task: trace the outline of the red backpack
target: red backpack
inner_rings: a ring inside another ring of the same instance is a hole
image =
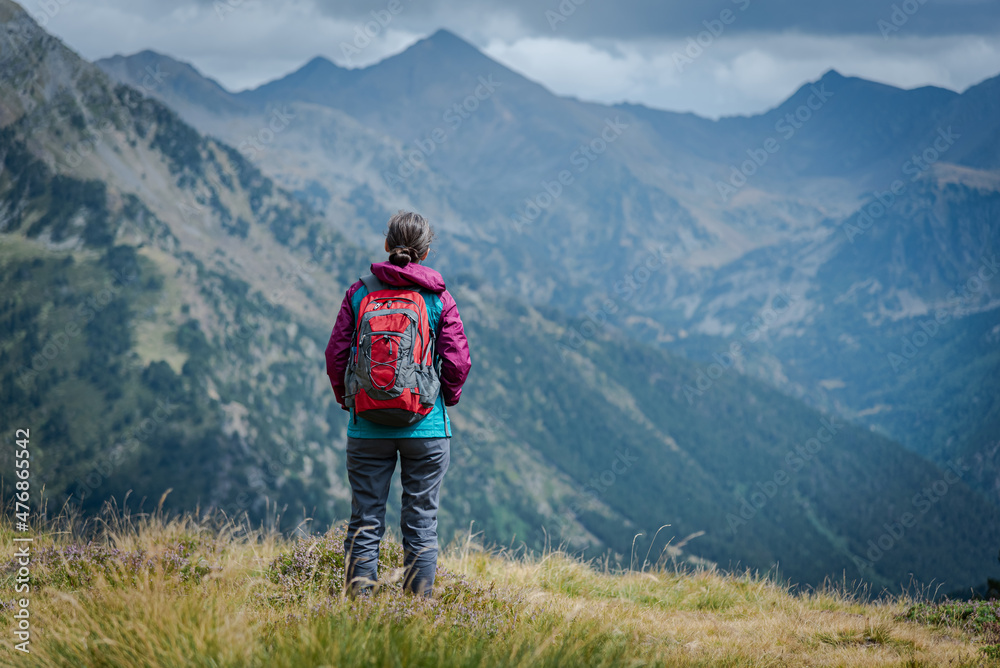
[[[368,291],[361,301],[356,318],[350,358],[345,375],[345,403],[355,417],[359,416],[376,423],[399,427],[413,425],[431,412],[440,391],[440,376],[435,366],[434,343],[424,298],[416,288],[387,285],[371,274],[361,279]]]

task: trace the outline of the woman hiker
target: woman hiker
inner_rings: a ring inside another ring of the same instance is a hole
[[[437,512],[442,481],[449,465],[451,429],[446,407],[457,404],[471,365],[468,344],[457,307],[439,272],[420,263],[427,258],[434,233],[425,218],[416,213],[401,211],[389,219],[385,245],[388,261],[371,265],[371,274],[354,283],[346,293],[326,351],[327,371],[338,403],[350,413],[346,451],[348,475],[352,491],[352,513],[345,542],[347,561],[346,585],[349,593],[369,592],[377,579],[379,545],[384,532],[385,507],[398,452],[401,465],[402,498],[400,524],[404,554],[404,590],[430,597],[435,577],[437,556]]]

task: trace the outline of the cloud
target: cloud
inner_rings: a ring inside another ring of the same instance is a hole
[[[165,3],[142,0],[135,2],[124,0],[70,0],[44,26],[89,60],[150,49],[192,63],[203,73],[214,78],[231,90],[241,90],[287,74],[317,55],[324,55],[338,62],[344,62],[339,44],[352,42],[357,21],[320,15],[311,0],[293,0],[279,5],[251,0],[219,0],[213,3],[193,2],[174,4],[167,12]],[[352,66],[365,66],[402,50],[423,36],[391,25],[377,36]],[[36,8],[29,2],[24,7],[37,17]]]
[[[444,0],[293,0],[279,4],[256,0],[180,0],[172,4],[151,0],[67,0],[45,26],[89,59],[152,49],[189,62],[233,91],[252,87],[288,73],[319,54],[345,66],[365,66],[400,51],[442,26],[475,43],[492,57],[561,94],[602,102],[629,101],[713,117],[761,111],[779,103],[805,81],[816,79],[828,69],[905,87],[933,84],[960,90],[1000,71],[1000,44],[995,3],[972,0],[894,0],[890,2],[803,3],[772,0],[714,0],[704,3],[640,0],[558,0],[497,2]],[[913,11],[887,39],[881,35],[875,23],[906,3]],[[552,30],[544,14],[568,2],[574,10]],[[357,53],[344,54],[366,27],[373,36]],[[688,63],[677,58],[690,52],[692,41],[701,49]],[[720,32],[718,21],[724,8],[734,13]],[[31,0],[24,7],[37,17],[43,5]],[[927,25],[944,7],[952,17]]]
[[[600,45],[548,38],[525,38],[508,43],[497,40],[485,46],[486,54],[535,79],[558,93],[609,103],[629,101],[677,111],[692,111],[709,117],[760,112],[779,104],[806,81],[815,80],[832,67],[842,73],[907,88],[932,84],[960,91],[1000,71],[1000,44],[984,38],[932,37],[911,37],[889,46],[880,37],[825,36],[788,33],[772,35],[725,35],[704,47],[698,56],[685,63],[686,40],[616,42]]]
[[[795,31],[819,35],[855,35],[878,34],[877,21],[891,16],[895,5],[907,16],[906,33],[917,36],[948,35],[996,35],[1000,30],[1000,14],[994,0],[843,0],[837,2],[804,2],[800,0],[709,0],[696,3],[684,0],[423,0],[399,0],[414,19],[428,20],[436,26],[461,25],[467,35],[478,22],[500,13],[516,20],[523,36],[562,35],[578,39],[677,38],[701,29],[703,21],[717,18],[722,10],[745,7],[744,18],[734,28],[735,32],[776,32]],[[325,14],[360,19],[390,0],[318,0],[318,6]],[[567,21],[552,22],[546,12],[565,15]]]

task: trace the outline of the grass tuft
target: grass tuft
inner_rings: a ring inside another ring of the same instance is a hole
[[[687,572],[662,567],[613,572],[606,564],[586,563],[557,550],[538,555],[495,553],[467,541],[442,554],[433,598],[412,597],[401,590],[402,548],[388,538],[380,555],[380,580],[373,596],[344,597],[344,528],[291,538],[221,518],[189,516],[167,518],[158,513],[130,517],[110,508],[98,522],[62,515],[37,528],[31,565],[31,654],[16,653],[8,642],[0,646],[0,663],[30,666],[378,666],[865,666],[1000,665],[996,604],[933,603],[906,598],[873,602],[847,585],[797,595],[772,580],[752,573],[728,574],[711,569]],[[14,626],[16,562],[0,565],[0,618],[10,634]],[[10,544],[13,532],[8,519],[0,519],[0,535]]]
[[[977,642],[982,643],[981,652],[986,659],[1000,663],[1000,600],[982,601],[945,601],[940,602],[922,602],[911,606],[899,618],[939,627],[959,629]]]

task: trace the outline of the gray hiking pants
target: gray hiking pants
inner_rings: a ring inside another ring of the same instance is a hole
[[[369,439],[348,437],[346,450],[348,475],[352,491],[352,513],[345,542],[345,552],[348,556],[347,583],[353,590],[364,589],[366,583],[377,582],[379,545],[384,533],[385,507],[398,452],[401,464],[402,498],[400,524],[404,554],[404,587],[409,591],[430,597],[435,577],[438,550],[437,533],[437,512],[442,481],[450,461],[450,438]]]

